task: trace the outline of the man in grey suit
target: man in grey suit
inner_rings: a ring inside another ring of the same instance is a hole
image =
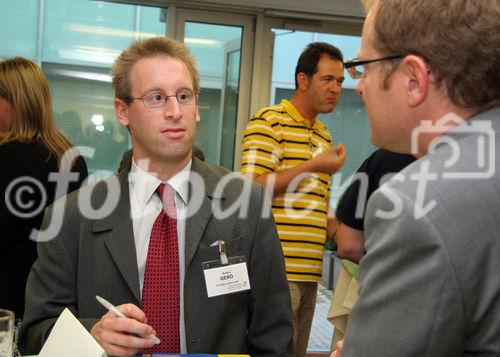
[[[341,356],[419,357],[424,356],[500,356],[500,144],[500,35],[500,6],[498,0],[378,0],[371,4],[364,26],[358,58],[344,64],[353,77],[359,79],[356,90],[363,97],[371,124],[371,139],[375,145],[391,151],[415,154],[419,159],[374,193],[369,201],[366,220],[366,254],[361,261],[359,299],[352,310]],[[338,350],[331,355],[339,356]]]
[[[182,43],[168,38],[152,38],[135,42],[116,59],[112,72],[116,99],[114,105],[119,122],[128,127],[132,138],[133,158],[130,169],[81,190],[52,206],[46,213],[39,239],[39,258],[32,268],[26,291],[26,311],[21,333],[21,349],[28,354],[38,353],[60,313],[67,307],[72,311],[109,355],[125,356],[143,352],[251,354],[255,356],[292,356],[292,327],[290,301],[282,253],[272,215],[263,215],[264,189],[240,176],[191,157],[198,115],[199,74],[194,59]],[[115,317],[95,300],[98,294],[117,306],[128,318]],[[52,220],[57,220],[62,213],[62,227],[55,232],[50,229]],[[168,201],[169,194],[155,193],[159,186],[170,192],[172,200]],[[156,347],[149,334],[156,334],[162,342]],[[173,236],[174,241],[163,243],[162,239]],[[152,285],[166,290],[155,291]],[[211,273],[217,280],[206,277]]]

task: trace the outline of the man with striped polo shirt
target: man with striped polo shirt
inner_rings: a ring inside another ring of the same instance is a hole
[[[316,118],[319,113],[330,113],[339,101],[344,74],[342,53],[335,47],[329,44],[316,42],[309,44],[300,56],[295,71],[295,92],[290,100],[283,100],[279,104],[261,109],[250,120],[244,133],[241,172],[247,174],[256,181],[266,185],[273,195],[272,208],[285,258],[287,275],[291,295],[294,324],[294,340],[296,356],[305,356],[316,300],[317,282],[321,280],[323,252],[327,231],[330,176],[341,168],[345,160],[345,150],[343,145],[334,146],[329,132],[322,122]]]

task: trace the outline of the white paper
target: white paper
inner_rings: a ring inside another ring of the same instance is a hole
[[[38,357],[107,357],[104,350],[71,312],[66,308],[61,314],[55,324],[47,340],[39,353]]]
[[[250,285],[246,263],[244,261],[243,263],[226,265],[225,266],[204,270],[206,284],[208,297],[212,297],[222,295],[234,293],[243,291],[250,290]]]

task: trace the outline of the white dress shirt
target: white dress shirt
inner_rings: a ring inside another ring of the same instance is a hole
[[[133,158],[129,178],[129,192],[130,196],[131,212],[139,276],[140,291],[142,296],[144,277],[150,237],[153,225],[162,208],[162,203],[155,191],[162,181],[154,176],[138,167]],[[187,353],[184,314],[184,288],[185,266],[185,232],[186,224],[189,175],[192,161],[189,161],[186,167],[173,177],[166,182],[176,191],[175,199],[177,218],[178,249],[179,257],[180,313],[180,323],[179,325],[181,353]]]

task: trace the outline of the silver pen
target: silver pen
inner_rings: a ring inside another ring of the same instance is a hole
[[[127,316],[115,306],[103,298],[97,295],[96,296],[97,301],[107,309],[112,312],[115,316],[123,318],[127,318]],[[140,337],[152,339],[155,344],[160,344],[161,341],[160,341],[156,335],[150,334],[151,335],[141,336]]]

